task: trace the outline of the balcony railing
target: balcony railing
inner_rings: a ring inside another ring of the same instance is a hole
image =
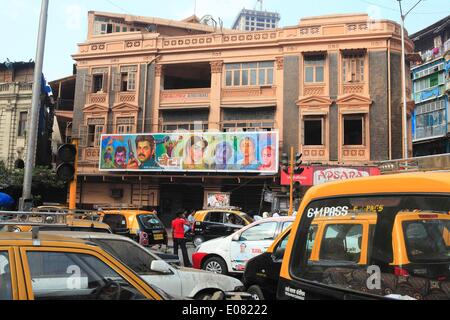
[[[87,98],[88,104],[106,104],[107,102],[107,93],[91,93],[89,94],[88,95],[88,100]]]
[[[161,91],[160,98],[160,102],[163,106],[163,104],[169,104],[204,103],[208,104],[210,101],[210,94],[211,88],[195,88],[193,89],[181,89],[165,90]]]
[[[17,94],[21,92],[31,93],[32,89],[32,83],[24,83],[12,82],[10,83],[0,83],[0,94]]]
[[[121,92],[117,93],[116,99],[116,103],[136,103],[137,101],[137,93],[132,91],[133,92]]]

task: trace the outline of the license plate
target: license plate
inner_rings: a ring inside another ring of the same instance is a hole
[[[154,240],[163,240],[163,234],[154,234],[153,237],[154,235]]]

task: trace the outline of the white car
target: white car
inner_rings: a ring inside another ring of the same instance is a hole
[[[163,260],[146,248],[127,237],[111,234],[88,232],[73,232],[49,231],[41,233],[48,233],[89,240],[94,243],[120,260],[143,278],[147,282],[151,285],[158,287],[172,296],[179,297],[197,299],[203,299],[212,295],[218,291],[222,291],[227,296],[241,296],[245,298],[245,294],[240,292],[243,288],[243,284],[240,280],[227,276],[189,268],[172,265]]]
[[[266,251],[276,237],[285,229],[292,224],[295,219],[293,216],[285,216],[281,217],[260,219],[228,236],[218,238],[205,242],[198,246],[192,256],[193,268],[202,269],[216,273],[224,274],[233,273],[242,273],[248,260]]]

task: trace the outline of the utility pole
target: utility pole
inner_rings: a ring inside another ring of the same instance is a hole
[[[28,124],[27,151],[24,175],[23,190],[22,197],[19,204],[19,210],[25,210],[24,205],[30,201],[31,197],[31,191],[33,168],[34,168],[38,126],[40,106],[41,91],[42,71],[45,43],[47,23],[48,6],[49,0],[42,0],[36,52],[32,97],[31,116],[29,126]]]
[[[402,62],[401,66],[402,70],[402,85],[403,107],[403,158],[406,159],[408,158],[408,136],[407,115],[406,92],[406,76],[405,55],[404,32],[404,21],[406,17],[422,0],[417,1],[415,5],[408,11],[404,14],[403,14],[401,2],[403,0],[397,0],[399,4],[400,11],[401,17],[401,32]]]

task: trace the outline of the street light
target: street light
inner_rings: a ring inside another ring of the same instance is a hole
[[[403,156],[405,159],[408,158],[408,142],[407,121],[407,117],[406,94],[406,82],[405,59],[404,36],[404,21],[406,17],[422,0],[418,0],[415,5],[404,14],[403,14],[401,2],[403,0],[397,0],[399,4],[400,11],[401,17],[401,34],[402,56],[402,81],[403,103],[403,126],[404,130],[403,135],[404,135],[403,140],[403,148],[404,146]]]

